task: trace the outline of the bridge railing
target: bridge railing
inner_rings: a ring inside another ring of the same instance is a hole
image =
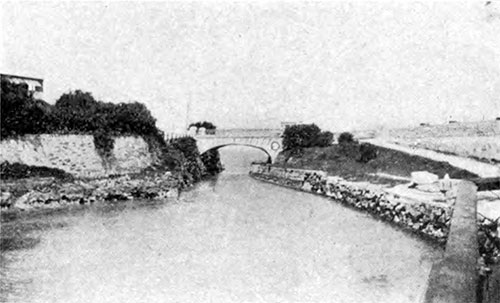
[[[282,135],[282,129],[217,129],[215,130],[206,130],[204,133],[200,131],[194,136],[205,136],[210,137],[208,136],[227,137],[248,137],[252,136],[259,137],[270,137],[268,136],[278,137]]]

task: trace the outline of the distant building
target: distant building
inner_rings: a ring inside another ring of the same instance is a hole
[[[33,97],[37,99],[42,99],[43,93],[43,79],[30,77],[21,76],[6,74],[0,74],[1,81],[2,80],[6,80],[10,82],[18,84],[23,83],[24,83],[28,85],[28,90],[33,93]]]

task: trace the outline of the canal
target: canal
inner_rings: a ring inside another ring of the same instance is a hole
[[[1,256],[0,297],[1,302],[420,302],[424,294],[431,264],[441,256],[441,250],[369,216],[344,207],[325,198],[264,183],[249,178],[246,172],[249,167],[232,165],[243,157],[245,165],[251,157],[245,156],[237,149],[229,149],[221,154],[227,170],[217,177],[201,182],[178,198],[164,201],[141,201],[112,204],[99,204],[64,212],[28,217],[6,224],[17,224],[22,231],[24,226],[38,226],[21,236],[34,239],[35,244],[23,249],[4,251]]]

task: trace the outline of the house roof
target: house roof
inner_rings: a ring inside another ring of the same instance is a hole
[[[43,83],[44,80],[42,78],[38,78],[22,76],[15,75],[9,74],[5,74],[1,73],[0,75],[3,79],[3,77],[12,78],[18,78],[28,80],[32,80],[39,81]]]

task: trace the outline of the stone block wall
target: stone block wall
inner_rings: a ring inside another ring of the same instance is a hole
[[[148,144],[140,137],[134,137],[128,136],[126,137],[119,137],[115,138],[113,153],[115,161],[114,165],[112,167],[116,173],[126,173],[139,171],[151,165],[153,161],[153,158],[149,150]]]
[[[445,203],[437,203],[430,201],[417,202],[393,195],[376,185],[350,182],[338,177],[329,177],[326,172],[312,170],[288,169],[259,164],[253,164],[249,175],[255,178],[264,181],[288,187],[329,197],[347,206],[370,213],[376,217],[395,225],[411,230],[425,237],[442,242],[446,241],[449,232],[452,213],[452,207]]]
[[[94,145],[94,140],[92,135],[55,135],[44,134],[40,135],[28,135],[20,138],[3,140],[0,143],[0,163],[7,161],[10,163],[18,163],[36,166],[43,166],[61,169],[72,174],[77,177],[101,177],[113,174],[128,173],[137,172],[144,168],[148,167],[152,162],[152,157],[148,150],[146,142],[141,137],[116,137],[113,152],[112,160],[108,163],[99,156]]]

